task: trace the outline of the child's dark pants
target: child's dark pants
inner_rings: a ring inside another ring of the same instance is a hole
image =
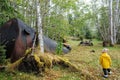
[[[103,68],[104,75],[108,75],[108,74],[110,71],[109,67],[108,69]]]

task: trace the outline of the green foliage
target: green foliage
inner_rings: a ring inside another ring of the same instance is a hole
[[[41,80],[41,77],[36,76],[32,74],[23,73],[21,72],[15,71],[13,75],[13,72],[3,71],[4,72],[0,72],[0,80],[18,80],[16,79],[21,80]]]
[[[63,46],[62,42],[58,42],[56,49],[56,54],[58,55],[62,54],[62,50]]]
[[[6,60],[4,59],[6,59],[6,55],[5,54],[6,50],[3,48],[6,46],[0,46],[0,64],[4,64]]]
[[[102,40],[102,37],[98,29],[95,36],[96,39],[101,40]]]
[[[51,11],[51,13],[46,22],[49,21],[49,22],[44,28],[45,31],[44,31],[46,35],[47,35],[51,38],[58,41],[59,40],[62,38],[64,38],[64,37],[69,35],[70,33],[71,35],[70,28],[71,24],[71,20],[68,20],[66,14],[66,12],[70,11],[71,9],[75,9],[76,7],[76,1],[78,0],[52,0],[52,2],[54,5],[54,6]],[[72,19],[72,17],[69,17],[69,19]]]
[[[13,80],[13,79],[12,75],[6,72],[2,72],[1,74],[0,72],[0,80]]]
[[[87,27],[86,26],[85,33],[85,38],[88,39],[92,39],[92,35],[90,29]]]
[[[69,31],[69,25],[67,20],[63,18],[65,17],[61,15],[56,15],[56,17],[54,12],[53,14],[50,18],[50,21],[48,27],[46,24],[47,27],[44,28],[44,33],[50,37],[50,38],[55,40],[58,41],[62,38],[63,38],[68,35]]]
[[[109,33],[109,16],[107,10],[109,8],[105,7],[101,7],[99,10],[100,17],[99,18],[99,23],[98,21],[99,25],[98,32],[97,33],[97,37],[95,38],[101,39],[105,41],[109,41],[109,35],[108,37]],[[105,36],[102,36],[103,35]]]
[[[77,6],[76,5],[77,0],[53,0],[51,1],[59,7],[59,8],[64,10],[65,11],[69,11],[71,9],[76,9]]]
[[[91,33],[89,36],[89,34],[86,33],[89,33],[91,32],[87,32],[90,31],[90,27],[91,29],[93,25],[92,17],[93,19],[93,16],[87,5],[83,5],[85,6],[81,5],[84,7],[81,7],[80,11],[76,10],[75,9],[74,13],[68,15],[68,20],[71,25],[70,28],[70,35],[73,36],[80,37],[82,35],[84,37],[86,37],[86,35],[87,34],[88,36],[87,37],[93,36],[92,35]],[[89,30],[87,30],[85,29],[87,25],[88,28],[89,27]]]
[[[17,10],[16,11],[14,6],[13,8],[13,4],[12,1],[6,0],[1,0],[0,3],[0,27],[2,25],[7,21],[12,18],[19,18],[17,17],[22,18],[22,16]],[[14,3],[14,5],[15,5],[15,4]]]
[[[83,35],[80,35],[79,37],[80,41],[83,41],[84,38]]]
[[[103,31],[104,29],[104,25],[107,29],[109,26],[109,19],[108,21],[109,17],[107,10],[106,12],[107,8],[108,7],[101,7],[100,10],[101,16],[99,20],[100,20],[100,26]]]

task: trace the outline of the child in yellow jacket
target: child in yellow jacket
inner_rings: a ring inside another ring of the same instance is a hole
[[[109,55],[107,54],[108,50],[109,49],[105,48],[102,50],[102,54],[100,56],[100,60],[99,58],[100,65],[101,65],[103,69],[104,75],[103,77],[107,78],[109,73],[110,75],[111,73],[110,69],[111,63],[111,59]]]

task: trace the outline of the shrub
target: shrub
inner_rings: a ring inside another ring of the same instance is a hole
[[[62,55],[62,50],[63,46],[62,42],[58,42],[56,49],[56,54],[60,55],[61,53]]]

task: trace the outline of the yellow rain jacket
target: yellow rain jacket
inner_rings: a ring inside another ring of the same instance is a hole
[[[108,54],[104,52],[104,53],[101,54],[99,61],[100,61],[100,65],[104,68],[110,68],[111,63],[111,59],[109,55]]]

